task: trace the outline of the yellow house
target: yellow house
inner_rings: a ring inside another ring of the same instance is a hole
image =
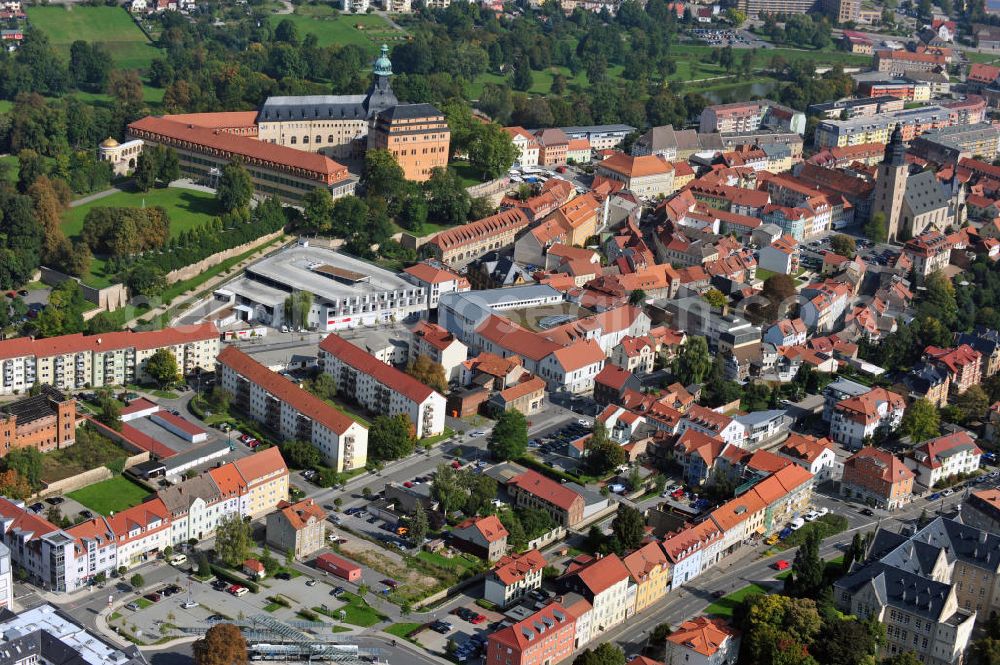
[[[665,596],[670,586],[671,576],[671,569],[665,553],[658,542],[651,542],[623,558],[623,562],[636,586],[634,607],[631,613],[639,613]]]
[[[244,513],[254,518],[273,511],[280,502],[288,499],[289,479],[288,469],[277,447],[273,447],[266,450],[241,459],[233,463],[245,482]]]

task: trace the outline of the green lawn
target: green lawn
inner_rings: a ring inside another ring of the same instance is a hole
[[[754,593],[767,594],[769,590],[759,584],[753,583],[719,599],[706,608],[705,614],[729,618],[732,617],[733,611],[747,596]]]
[[[118,7],[91,7],[80,5],[72,5],[68,7],[56,6],[37,6],[24,8],[33,26],[40,28],[48,35],[53,46],[66,55],[73,41],[99,42],[105,45],[110,53],[117,69],[147,69],[152,60],[162,54],[148,40],[125,9]]]
[[[310,34],[316,35],[320,47],[353,44],[363,47],[375,56],[383,42],[391,46],[393,41],[401,41],[406,39],[406,33],[393,29],[382,17],[375,15],[338,15],[321,6],[310,6],[296,8],[296,13],[291,15],[272,15],[269,20],[275,26],[283,20],[291,20],[296,26],[301,37]]]
[[[71,498],[97,513],[107,515],[112,512],[118,512],[139,504],[150,494],[149,490],[120,476],[115,477],[66,494]]]
[[[449,558],[434,552],[420,551],[415,557],[436,566],[447,569],[455,569],[460,576],[467,569],[474,567],[479,560],[471,555],[462,554]]]
[[[337,610],[333,610],[333,614],[337,615],[340,610],[345,612],[344,622],[361,627],[368,627],[379,623],[387,618],[369,605],[365,600],[353,593],[347,592],[340,596],[340,600],[344,601],[345,605]]]
[[[458,176],[464,187],[468,187],[480,184],[484,181],[478,172],[466,161],[454,161],[449,164],[449,168]]]
[[[810,532],[817,531],[822,539],[842,532],[848,528],[848,521],[844,516],[832,513],[823,516],[812,522],[807,523],[775,546],[779,549],[785,550],[799,547],[803,543]]]
[[[170,222],[171,237],[176,237],[187,230],[205,223],[222,212],[213,195],[205,192],[178,188],[152,189],[147,192],[121,192],[69,209],[65,214],[63,220],[63,231],[69,238],[75,238],[81,233],[85,216],[94,207],[147,207],[160,206],[166,209]]]
[[[409,634],[420,628],[424,624],[416,623],[404,623],[395,623],[384,629],[384,631],[400,638],[407,639]]]

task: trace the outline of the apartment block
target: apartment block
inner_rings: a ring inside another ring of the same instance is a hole
[[[278,502],[276,511],[268,515],[266,526],[266,541],[284,552],[290,552],[296,559],[302,559],[325,546],[325,526],[326,512],[310,498],[294,503],[284,501]]]
[[[256,421],[263,424],[286,440],[308,441],[319,450],[327,464],[339,472],[363,468],[367,461],[368,431],[361,424],[284,377],[271,371],[234,346],[228,346],[218,357],[220,386],[233,397],[233,405]]]
[[[838,402],[832,411],[830,434],[834,441],[854,449],[859,448],[880,429],[890,431],[899,426],[905,409],[905,403],[902,396],[882,388],[878,387],[856,396],[846,398]]]
[[[862,449],[845,461],[840,490],[841,496],[876,505],[882,509],[891,510],[907,505],[912,499],[913,484],[915,475],[902,461],[890,452],[868,446]]]
[[[446,401],[442,395],[408,375],[382,362],[332,332],[319,345],[319,362],[325,372],[333,377],[341,391],[352,396],[365,408],[373,413],[389,415],[405,415],[413,426],[417,438],[434,436],[444,431]]]
[[[145,332],[116,332],[93,335],[74,334],[42,339],[16,338],[0,341],[0,396],[26,392],[34,383],[47,384],[61,391],[152,381],[144,370],[145,363],[156,350],[164,348],[174,353],[180,373],[187,375],[197,370],[214,371],[215,358],[219,350],[219,332],[214,322]]]
[[[484,586],[484,598],[503,609],[517,602],[530,591],[540,588],[542,581],[542,573],[547,561],[537,549],[531,551],[501,557],[486,576]]]

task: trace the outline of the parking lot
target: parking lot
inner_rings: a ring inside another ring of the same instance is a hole
[[[587,418],[580,418],[534,435],[528,442],[529,448],[536,456],[555,468],[572,471],[578,467],[579,459],[570,457],[568,453],[570,444],[590,434],[593,426],[591,420]]]
[[[442,654],[446,653],[448,641],[453,641],[457,646],[454,656],[460,663],[475,660],[485,651],[485,645],[489,634],[502,627],[514,623],[497,612],[484,609],[472,604],[453,609],[450,614],[442,614],[426,628],[413,637],[414,639],[428,650]]]

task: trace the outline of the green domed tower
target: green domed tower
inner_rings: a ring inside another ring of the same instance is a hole
[[[398,101],[391,87],[392,66],[388,54],[388,46],[383,44],[381,48],[381,55],[374,61],[372,83],[365,100],[368,117],[372,117],[383,110],[397,105]]]

